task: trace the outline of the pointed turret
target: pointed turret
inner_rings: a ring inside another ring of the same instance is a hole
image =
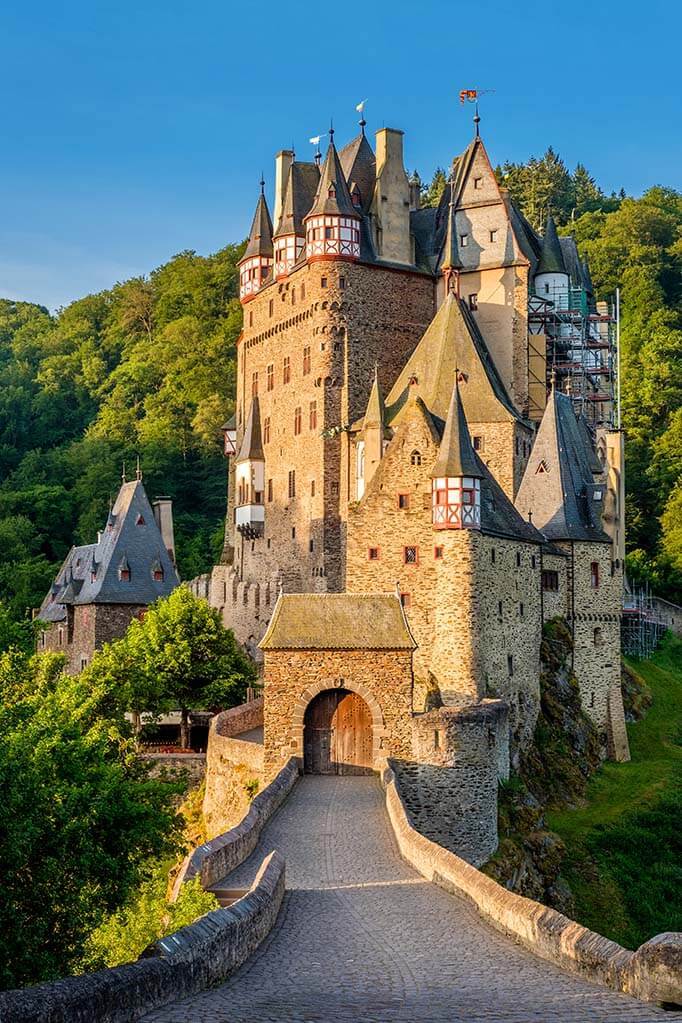
[[[280,278],[288,275],[301,256],[305,247],[305,231],[304,218],[314,200],[320,180],[320,169],[315,163],[291,162],[284,187],[284,193],[281,211],[274,233],[274,247],[275,277]]]
[[[432,521],[434,529],[481,529],[481,518],[480,488],[483,474],[475,454],[461,400],[456,372],[450,405],[438,456],[432,470]]]
[[[445,294],[452,292],[457,293],[458,287],[458,275],[462,267],[457,244],[454,192],[454,180],[450,181],[450,197],[448,208],[446,230],[441,260],[441,270],[445,283]]]
[[[349,184],[350,193],[355,207],[360,207],[363,213],[368,213],[372,201],[376,180],[376,160],[375,155],[364,133],[364,128],[360,134],[343,148],[339,154],[339,159],[346,179]],[[356,202],[353,193],[354,186],[357,190],[357,196],[360,202]]]
[[[383,456],[384,444],[387,434],[385,419],[385,405],[378,377],[378,367],[375,366],[375,374],[363,423],[362,439],[358,441],[357,454],[357,493],[360,498],[369,484]]]
[[[235,480],[236,492],[235,523],[237,530],[249,539],[263,535],[264,517],[265,458],[262,441],[258,396],[254,396],[247,420],[238,455],[235,461]]]
[[[575,413],[571,398],[559,392],[553,386],[548,399],[528,464],[515,501],[516,508],[526,520],[531,514],[533,523],[548,540],[570,540],[609,541],[601,526],[603,485],[595,484],[589,447]]]
[[[536,273],[536,275],[551,273],[567,273],[562,251],[554,220],[551,213],[548,217],[544,236],[542,250]]]
[[[261,193],[258,200],[245,253],[239,263],[240,273],[240,299],[243,303],[254,297],[271,277],[273,260],[273,230],[270,215],[264,193],[264,182],[261,180]]]
[[[309,260],[319,258],[359,259],[360,253],[360,214],[353,203],[340,160],[333,141],[333,129],[330,129],[330,143],[320,175],[320,180],[313,205],[304,220],[306,228],[306,256]]]

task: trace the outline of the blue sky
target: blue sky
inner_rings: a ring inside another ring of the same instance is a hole
[[[3,111],[0,144],[0,296],[36,301],[53,308],[122,279],[149,271],[183,248],[209,253],[246,235],[263,168],[271,194],[274,152],[293,143],[302,159],[312,151],[307,138],[326,129],[332,115],[340,144],[356,130],[355,104],[367,97],[368,133],[383,125],[405,129],[406,163],[426,177],[466,145],[470,137],[472,108],[460,106],[456,96],[463,86],[496,90],[482,101],[482,134],[493,162],[523,160],[552,144],[571,168],[581,160],[607,191],[622,187],[637,195],[655,183],[681,187],[682,146],[679,38],[682,27],[681,5],[652,1],[644,5],[627,0],[573,4],[492,2],[457,4],[393,0],[355,4],[155,0],[80,0],[11,2],[3,11],[0,83]]]

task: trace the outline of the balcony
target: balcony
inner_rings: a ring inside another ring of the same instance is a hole
[[[235,523],[237,531],[245,538],[250,540],[263,536],[264,528],[265,509],[263,504],[247,504],[236,507],[235,511]]]

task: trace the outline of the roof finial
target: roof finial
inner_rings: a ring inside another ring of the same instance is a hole
[[[475,114],[473,119],[475,127],[475,134],[476,138],[480,138],[480,129],[479,131],[480,120],[478,103],[478,99],[476,99],[475,106]]]
[[[359,123],[361,130],[362,135],[364,136],[365,132],[366,121],[364,117],[364,108],[366,101],[365,99],[356,105],[356,110],[361,116]]]
[[[333,117],[330,121],[329,135],[330,139],[330,145],[333,145],[334,132],[333,121]]]
[[[551,390],[554,390],[556,385],[556,366],[554,362],[551,369],[550,378]]]
[[[261,170],[260,186],[261,192],[261,196],[264,196],[264,192],[265,182],[263,173]]]
[[[126,467],[125,460],[123,460],[122,463],[122,471],[121,475],[122,483],[126,483],[127,482],[126,477]]]
[[[139,454],[138,453],[136,460],[136,477],[137,481],[142,481],[142,473]]]

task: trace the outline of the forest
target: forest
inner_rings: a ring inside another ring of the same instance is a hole
[[[108,505],[117,492],[124,461],[131,471],[138,455],[149,494],[173,496],[180,574],[185,579],[208,569],[221,551],[226,479],[219,427],[232,412],[235,374],[235,342],[241,326],[237,263],[244,246],[231,244],[210,257],[184,251],[145,277],[115,284],[110,290],[84,297],[53,314],[39,306],[0,298],[0,599],[17,622],[38,605],[71,543],[90,542],[106,517]],[[647,580],[658,594],[680,602],[682,593],[682,194],[657,186],[638,198],[604,194],[582,165],[570,172],[551,148],[541,159],[498,167],[498,177],[538,230],[551,210],[564,233],[572,233],[589,262],[599,297],[608,297],[621,286],[623,421],[626,433],[629,576]],[[436,203],[445,179],[438,169],[424,192],[425,203]]]

